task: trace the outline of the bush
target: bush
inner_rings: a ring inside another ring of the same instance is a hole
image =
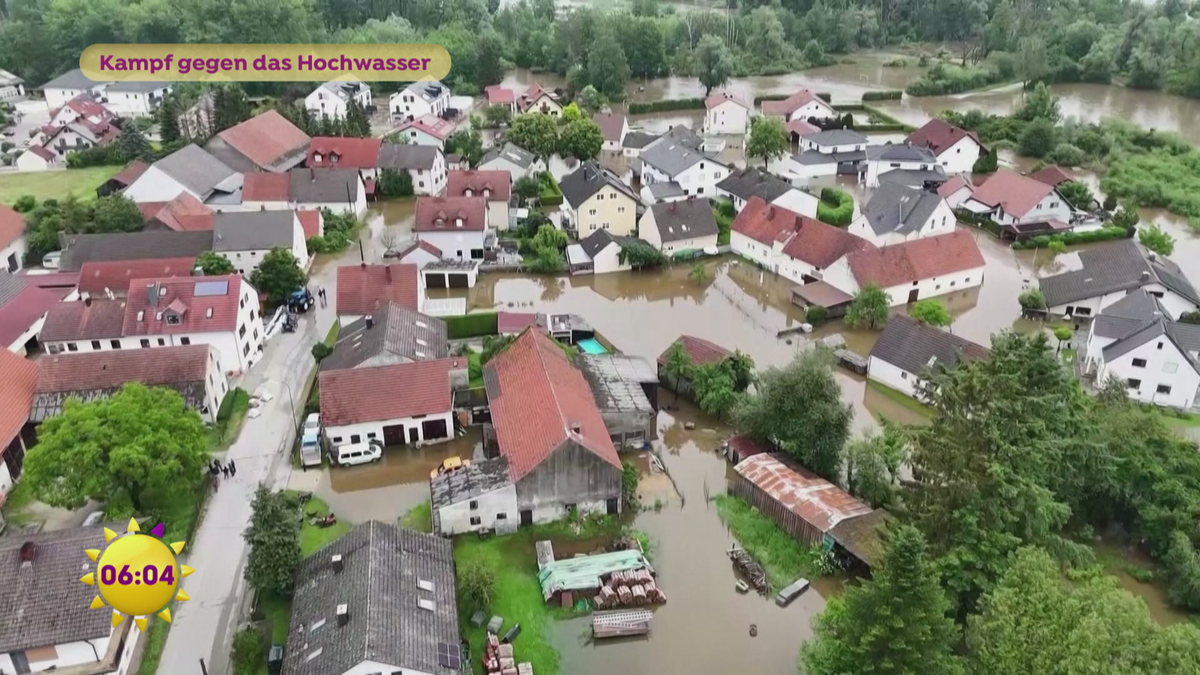
[[[868,101],[876,101],[901,100],[904,92],[900,90],[888,90],[884,91],[868,91],[864,92],[861,99],[864,103]]]
[[[481,313],[473,313],[460,316],[442,317],[447,327],[447,339],[460,339],[492,335],[496,335],[498,331],[497,312],[483,312]]]
[[[979,157],[973,165],[972,172],[984,174],[989,173],[994,173],[998,168],[998,154],[996,148],[993,147],[985,154]]]
[[[1041,310],[1046,308],[1046,303],[1043,292],[1039,288],[1034,288],[1025,291],[1020,294],[1018,298],[1021,307],[1026,310]]]
[[[388,168],[383,170],[379,178],[377,191],[379,195],[386,197],[410,197],[415,193],[411,174],[406,170],[397,170]]]
[[[827,319],[827,311],[825,307],[819,306],[812,306],[807,309],[805,316],[805,321],[815,327],[821,325]]]
[[[933,66],[924,76],[908,85],[904,91],[911,96],[932,96],[959,93],[988,86],[1002,80],[1001,74],[993,67],[962,67],[950,64],[940,63]]]
[[[320,342],[313,345],[311,349],[314,358],[318,364],[333,352],[333,347],[330,346],[322,342]]]
[[[1061,242],[1065,246],[1100,242],[1132,237],[1134,231],[1121,227],[1107,226],[1102,229],[1085,232],[1071,232],[1055,235],[1042,235],[1023,241],[1014,242],[1011,247],[1016,250],[1022,250],[1048,247],[1055,241]]]
[[[1047,158],[1050,162],[1064,166],[1075,167],[1083,164],[1086,160],[1086,155],[1083,150],[1069,143],[1059,143],[1050,153]]]
[[[756,97],[753,102],[757,106],[761,106],[761,103],[765,101],[778,101],[787,99],[791,94],[776,94],[774,95],[767,95]],[[816,97],[821,99],[828,103],[831,102],[831,93],[827,92],[816,92]],[[701,101],[701,107],[703,107],[703,99],[697,99]],[[839,109],[843,108],[839,105]]]
[[[13,203],[13,209],[19,213],[27,213],[33,210],[37,205],[36,198],[31,195],[22,195]]]
[[[831,225],[842,227],[849,225],[853,217],[854,202],[852,197],[848,192],[832,187],[825,187],[821,193],[817,213],[817,219]]]
[[[628,105],[628,114],[637,114],[674,111],[687,110],[699,110],[705,108],[704,98],[690,98],[688,99],[679,99],[663,100],[646,103],[632,103]]]
[[[224,422],[229,420],[235,409],[243,409],[248,408],[249,402],[249,396],[247,392],[239,387],[228,392],[223,398],[218,410],[217,419],[218,422]]]
[[[265,670],[265,658],[267,650],[266,642],[260,630],[249,626],[236,634],[233,642],[231,658],[234,675],[257,675],[260,671]]]
[[[638,467],[630,461],[622,461],[622,502],[625,509],[629,511],[636,511],[639,505],[639,498],[637,492],[640,479],[640,473]]]
[[[471,611],[484,611],[488,609],[494,596],[496,575],[493,565],[488,561],[480,559],[470,559],[457,568],[456,583],[458,595],[465,608]]]
[[[545,206],[554,206],[561,205],[563,201],[563,195],[557,183],[551,173],[547,171],[541,173],[539,177],[541,188],[540,203]]]

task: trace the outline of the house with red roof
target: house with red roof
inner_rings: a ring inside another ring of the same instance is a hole
[[[872,246],[846,255],[823,272],[823,281],[852,296],[869,283],[877,284],[889,294],[891,306],[898,306],[979,286],[984,282],[985,261],[970,230],[958,229],[950,233],[920,238],[878,248]]]
[[[31,427],[27,427],[26,423],[35,393],[39,367],[35,363],[7,350],[0,349],[0,453],[4,457],[0,467],[0,495],[6,494],[20,475],[26,449],[36,442]]]
[[[118,261],[90,261],[83,263],[80,269],[78,287],[80,293],[86,293],[96,297],[125,297],[131,281],[137,279],[175,277],[185,277],[190,276],[195,266],[195,256]]]
[[[512,195],[512,177],[509,172],[502,170],[457,170],[448,172],[445,197],[470,197],[483,196],[487,203],[487,218],[489,226],[495,230],[507,230],[510,222],[510,203]]]
[[[973,194],[975,187],[968,174],[958,174],[953,176],[948,180],[937,188],[937,194],[946,200],[947,205],[952,209],[957,209]]]
[[[493,433],[489,437],[487,450],[507,459],[510,478],[515,486],[521,526],[560,519],[571,513],[621,513],[621,463],[587,380],[565,355],[559,343],[538,330],[526,329],[507,349],[484,365],[484,379],[491,412]]]
[[[971,196],[962,203],[963,208],[979,216],[986,217],[1001,225],[1021,225],[1031,223],[1057,222],[1064,224],[1072,223],[1073,209],[1055,186],[1001,167],[974,190]]]
[[[731,247],[734,252],[764,267],[800,283],[808,283],[820,280],[825,270],[850,253],[875,247],[870,242],[841,229],[767,202],[755,194],[748,200],[731,225]]]
[[[771,100],[763,101],[761,105],[761,111],[764,116],[773,116],[781,118],[786,124],[795,121],[806,121],[812,119],[827,119],[837,117],[838,113],[828,102],[810,90],[801,90],[782,100]]]
[[[542,88],[540,84],[535,82],[517,99],[516,104],[521,113],[538,112],[556,117],[561,115],[562,106],[555,94]]]
[[[665,388],[684,394],[690,393],[690,380],[678,381],[676,377],[668,373],[666,369],[670,353],[676,344],[680,344],[694,366],[719,363],[734,353],[729,350],[705,339],[689,335],[681,335],[659,355],[656,362],[659,380]]]
[[[1075,180],[1075,176],[1070,170],[1054,164],[1051,164],[1029,175],[1029,177],[1052,186],[1057,187],[1066,182]]]
[[[410,310],[421,311],[424,301],[424,289],[422,285],[422,277],[416,264],[378,264],[370,265],[364,264],[340,266],[337,271],[336,301],[335,310],[340,322],[344,326],[380,310],[390,301]]]
[[[299,165],[306,159],[310,137],[275,110],[269,110],[216,134],[203,148],[227,166],[239,172],[250,173],[262,171],[274,173],[283,173]]]
[[[189,193],[182,192],[169,202],[145,202],[137,204],[145,219],[144,230],[201,231],[209,231],[213,229],[213,211]]]
[[[122,190],[133,184],[150,166],[141,160],[136,159],[131,161],[119,172],[97,187],[96,192],[99,198]]]
[[[455,197],[419,197],[417,201],[414,228],[420,241],[426,242],[441,250],[444,259],[471,260],[482,260],[486,249],[494,242],[494,233],[488,220],[488,199],[482,195]]]
[[[721,91],[713,93],[705,99],[706,113],[702,128],[704,133],[711,134],[747,134],[752,110],[751,105],[740,97],[730,92]]]
[[[0,204],[0,266],[10,272],[15,272],[25,266],[24,259],[27,252],[27,241],[25,232],[26,224],[22,215],[4,204]]]
[[[380,151],[383,142],[381,138],[323,137],[313,137],[308,150],[306,166],[317,168],[346,168],[359,170],[365,180],[377,178],[379,167]]]
[[[396,133],[402,134],[411,144],[425,146],[433,146],[443,151],[446,139],[457,129],[455,123],[432,115],[427,115],[403,123],[395,129]]]
[[[245,174],[243,183],[242,198],[242,207],[249,210],[280,210],[288,208],[290,197],[290,177],[288,173],[274,173],[260,172]]]
[[[516,95],[513,90],[499,85],[492,85],[485,88],[485,96],[489,106],[504,106],[509,108],[511,114],[515,116],[517,110],[516,101]]]
[[[65,164],[64,158],[56,154],[51,150],[40,145],[30,145],[28,149],[18,156],[14,164],[18,171],[26,172],[37,171],[46,171],[53,167]]]
[[[987,150],[974,131],[967,131],[938,118],[934,118],[918,129],[910,134],[906,141],[910,145],[918,147],[926,147],[932,151],[946,174],[970,174],[975,163]]]
[[[24,356],[27,347],[42,330],[47,313],[63,296],[63,292],[42,288],[30,282],[27,275],[15,275],[5,270],[0,270],[0,348]]]

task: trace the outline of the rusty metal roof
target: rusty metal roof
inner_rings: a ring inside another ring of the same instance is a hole
[[[786,464],[773,454],[763,453],[749,457],[736,465],[735,470],[786,508],[823,533],[828,532],[841,521],[872,513],[871,508],[830,482],[803,469]]]

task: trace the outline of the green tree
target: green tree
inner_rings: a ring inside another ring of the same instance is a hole
[[[681,340],[677,340],[667,349],[663,370],[664,374],[674,382],[675,400],[678,400],[679,389],[683,388],[685,381],[690,381],[695,367],[690,355],[686,350]]]
[[[726,419],[737,401],[738,397],[735,387],[734,374],[728,360],[697,365],[693,370],[692,381],[693,396],[697,404],[703,411],[720,419]]]
[[[1136,206],[1132,206],[1125,204],[1121,204],[1119,208],[1112,214],[1111,221],[1111,225],[1118,227],[1122,227],[1128,230],[1133,230],[1140,221],[1140,215]]]
[[[1065,343],[1069,342],[1073,335],[1072,330],[1066,326],[1058,326],[1052,331],[1054,336],[1058,342],[1058,346],[1056,351],[1060,351]]]
[[[1171,534],[1169,546],[1162,562],[1168,573],[1169,582],[1168,596],[1172,604],[1194,611],[1200,608],[1200,557],[1187,533],[1177,530]]]
[[[868,283],[857,292],[847,309],[845,320],[846,324],[854,328],[865,327],[872,329],[883,327],[887,322],[890,304],[890,297],[878,284]]]
[[[480,361],[481,365],[486,364],[497,355],[502,352],[516,339],[516,335],[498,335],[485,337],[483,343],[483,350],[481,353]]]
[[[535,178],[528,176],[523,176],[514,183],[512,190],[524,203],[541,196],[541,186],[539,181]]]
[[[910,317],[920,322],[937,327],[945,327],[951,325],[953,318],[942,302],[936,299],[920,300],[909,307],[908,313]]]
[[[668,262],[667,257],[660,251],[644,241],[634,239],[623,246],[618,256],[620,264],[629,265],[635,269],[661,267]]]
[[[745,391],[755,380],[755,370],[756,366],[751,356],[735,348],[735,352],[723,360],[729,363],[733,373],[735,382],[735,390],[739,392]]]
[[[705,96],[709,95],[713,89],[719,87],[727,82],[733,73],[734,62],[728,48],[722,40],[715,35],[705,35],[699,42],[697,46],[697,60],[699,81],[705,86]]]
[[[1138,238],[1140,243],[1148,249],[1161,255],[1168,256],[1172,254],[1174,250],[1175,241],[1173,237],[1164,231],[1158,225],[1154,225],[1148,228],[1142,228],[1138,229]]]
[[[167,95],[162,102],[156,116],[158,120],[161,140],[164,146],[169,146],[181,140],[182,136],[178,121],[178,117],[180,113],[177,98],[172,95]]]
[[[198,413],[185,407],[183,399],[174,389],[148,388],[138,383],[128,383],[114,396],[85,403],[73,398],[66,401],[62,414],[47,420],[38,429],[39,443],[29,450],[25,459],[23,480],[36,498],[52,506],[78,509],[89,499],[104,501],[110,513],[130,505],[135,512],[166,505],[196,482],[207,460],[208,434]]]
[[[467,561],[460,566],[455,578],[458,593],[465,607],[472,611],[485,611],[490,607],[495,594],[496,577],[494,567],[490,560],[473,559]]]
[[[205,275],[212,276],[221,276],[233,274],[235,271],[233,264],[229,259],[222,255],[213,251],[206,251],[199,254],[196,259],[195,265],[201,269]]]
[[[801,56],[805,63],[811,66],[818,66],[827,64],[830,60],[820,42],[816,39],[812,39],[807,42],[801,53]]]
[[[604,141],[603,133],[598,124],[587,118],[582,118],[570,122],[562,127],[559,146],[560,154],[584,161],[592,159],[599,155]]]
[[[541,248],[536,250],[535,255],[525,263],[526,268],[535,273],[544,274],[553,274],[563,271],[566,267],[566,261],[562,254],[559,250],[551,248]]]
[[[91,205],[91,226],[87,231],[99,233],[124,232],[134,232],[143,230],[144,217],[136,203],[130,199],[120,194],[114,194],[97,199]]]
[[[836,482],[841,465],[841,453],[849,434],[849,426],[853,413],[851,407],[841,402],[841,390],[833,376],[830,353],[815,347],[798,356],[786,367],[769,369],[758,376],[755,394],[742,397],[733,414],[734,425],[741,431],[749,434],[761,441],[777,445],[816,474]]]
[[[885,424],[883,433],[879,435],[868,435],[851,440],[846,447],[845,473],[847,491],[875,508],[887,507],[895,501],[900,466],[904,460],[906,442],[901,431],[893,425]]]
[[[142,132],[132,124],[126,124],[122,132],[117,138],[118,150],[123,161],[127,162],[136,159],[140,159],[147,162],[154,162],[154,152]]]
[[[780,118],[773,116],[759,116],[752,118],[750,132],[745,147],[745,152],[748,157],[761,157],[764,161],[764,168],[769,170],[769,161],[773,158],[778,158],[786,155],[790,147],[790,141],[789,134]]]
[[[539,249],[549,249],[560,252],[566,248],[570,241],[568,235],[563,231],[549,224],[539,226],[533,241],[534,246]]]
[[[380,173],[378,185],[378,192],[385,197],[408,197],[413,196],[414,192],[412,177],[409,171],[386,168]]]
[[[560,117],[565,122],[572,122],[584,119],[584,115],[577,103],[572,102],[563,108]]]
[[[540,159],[546,159],[555,154],[558,148],[558,128],[557,121],[548,115],[537,113],[525,113],[517,116],[512,122],[507,136],[507,140],[527,150]]]
[[[1031,121],[1039,119],[1045,119],[1055,123],[1060,119],[1059,102],[1058,98],[1052,95],[1048,87],[1040,81],[1026,97],[1024,105],[1012,115],[1017,119],[1025,121]]]
[[[498,84],[502,81],[505,73],[505,48],[504,39],[495,30],[488,30],[481,35],[478,42],[478,59],[475,77],[475,84],[482,87]]]
[[[1049,72],[1048,53],[1046,44],[1039,36],[1031,36],[1021,39],[1019,45],[1019,56],[1018,60],[1019,70],[1023,83],[1027,84],[1038,81],[1038,86],[1045,86],[1041,81]]]
[[[292,591],[295,572],[301,560],[301,509],[296,499],[288,493],[272,491],[260,482],[251,505],[252,511],[250,522],[242,536],[249,546],[249,550],[243,576],[258,592],[271,594],[283,598],[289,597]]]
[[[807,675],[843,675],[851,673],[954,675],[963,672],[962,665],[954,653],[959,631],[947,613],[951,605],[939,584],[936,563],[930,559],[926,542],[920,531],[908,526],[900,526],[889,533],[884,561],[869,581],[847,587],[843,594],[831,599],[816,621],[813,640],[802,646],[801,657]]]
[[[1076,180],[1069,180],[1059,185],[1058,189],[1061,195],[1074,207],[1084,209],[1088,209],[1094,198],[1092,192],[1087,184]]]
[[[984,174],[989,173],[994,173],[998,167],[998,151],[994,148],[990,148],[986,154],[980,156],[973,166],[972,172]]]
[[[650,19],[635,19],[628,28],[628,33],[624,36],[623,47],[632,70],[631,75],[638,78],[653,78],[665,73],[668,69],[663,32],[658,21]]]
[[[1185,312],[1180,315],[1178,319],[1178,323],[1185,323],[1195,325],[1200,324],[1200,310],[1192,310],[1194,311]]]
[[[600,92],[613,99],[623,98],[625,85],[630,77],[630,68],[624,51],[615,33],[611,28],[606,27],[599,30],[592,45],[587,63],[588,81]]]
[[[456,131],[449,136],[446,141],[446,153],[458,154],[471,166],[476,166],[483,156],[482,136],[478,130],[473,127],[469,129]],[[488,110],[496,109],[495,107]]]
[[[343,136],[362,138],[366,138],[371,136],[371,128],[369,118],[364,108],[355,100],[351,100],[347,105],[346,114],[341,126]]]
[[[292,292],[304,287],[307,282],[307,277],[291,250],[281,247],[276,247],[264,255],[258,267],[251,276],[251,283],[258,291],[266,293],[271,303],[277,305],[282,304]]]
[[[1041,157],[1047,154],[1054,148],[1057,141],[1057,130],[1053,121],[1045,118],[1037,118],[1026,125],[1018,141],[1018,152],[1024,156],[1033,157]]]
[[[577,100],[584,109],[590,112],[594,113],[599,111],[608,104],[608,98],[593,86],[589,84],[578,94]]]
[[[494,105],[487,108],[485,115],[486,122],[489,128],[498,128],[509,123],[512,118],[512,109],[507,105]]]
[[[210,122],[211,132],[215,134],[243,122],[251,117],[251,107],[250,103],[241,87],[235,84],[227,84],[228,85],[214,87],[213,110],[213,116]]]

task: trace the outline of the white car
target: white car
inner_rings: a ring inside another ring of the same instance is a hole
[[[58,269],[60,265],[60,260],[62,255],[62,251],[54,251],[45,255],[42,260],[42,266],[47,269]]]
[[[307,436],[320,433],[320,416],[318,412],[315,412],[308,415],[305,420],[302,432],[302,436]]]

